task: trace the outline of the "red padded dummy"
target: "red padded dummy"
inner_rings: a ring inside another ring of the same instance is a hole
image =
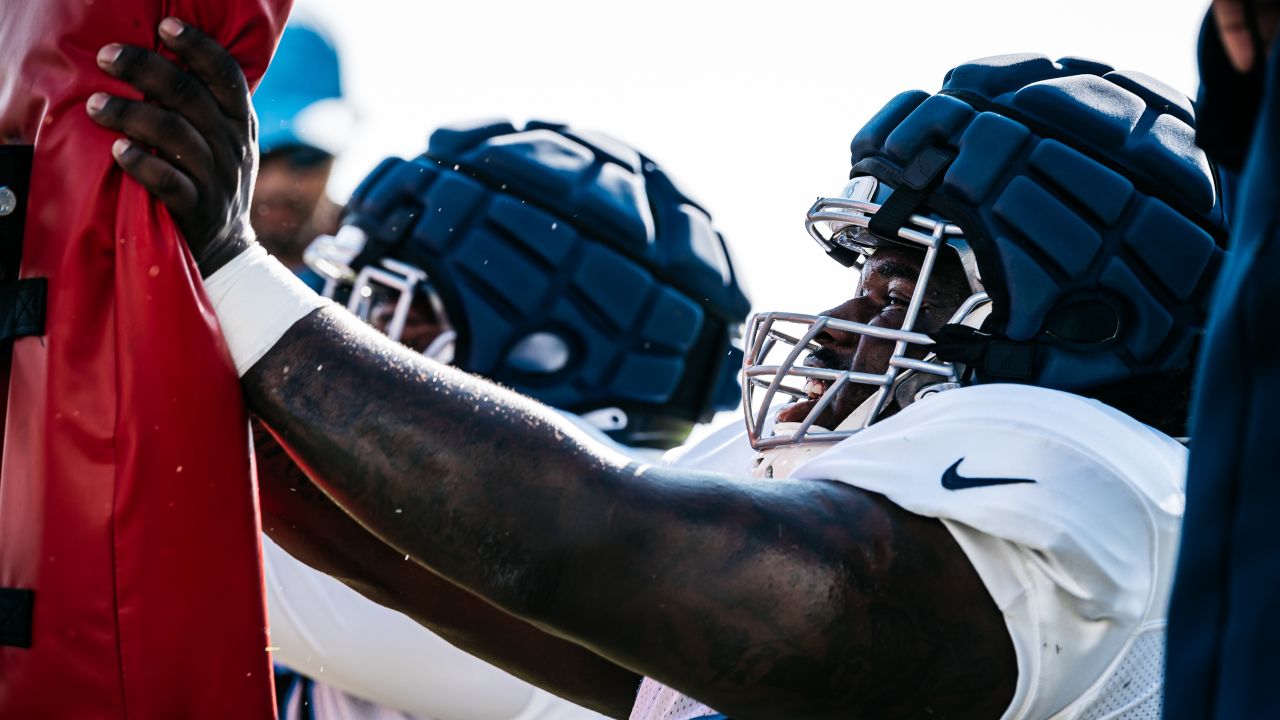
[[[292,0],[0,0],[0,140],[35,145],[20,276],[48,278],[46,333],[13,342],[0,473],[0,588],[34,590],[30,648],[0,645],[0,718],[270,718],[274,712],[261,574],[256,496],[249,463],[247,425],[239,384],[188,252],[166,210],[115,165],[109,149],[117,135],[94,124],[84,112],[85,101],[95,90],[136,97],[136,92],[98,69],[94,56],[108,41],[158,48],[157,23],[171,14],[203,28],[231,50],[253,83],[264,73]]]

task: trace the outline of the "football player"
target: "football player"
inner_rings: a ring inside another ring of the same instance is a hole
[[[113,121],[128,101],[114,98],[99,116],[142,143],[116,150],[121,165],[173,207],[196,255],[251,406],[333,501],[386,544],[470,594],[501,626],[455,627],[457,644],[489,653],[501,635],[500,664],[534,676],[552,666],[574,670],[542,684],[620,717],[1150,717],[1159,713],[1165,607],[1181,512],[1186,450],[1175,440],[1185,408],[1187,368],[1221,256],[1222,223],[1214,172],[1192,141],[1194,116],[1187,100],[1151,78],[1087,61],[1024,55],[980,60],[951,70],[940,93],[908,92],[890,101],[853,139],[851,180],[841,194],[819,200],[807,215],[810,232],[830,257],[852,266],[849,302],[822,314],[766,313],[751,322],[745,363],[747,430],[711,436],[670,465],[648,465],[617,455],[529,398],[404,350],[310,293],[238,229],[236,204],[192,194],[207,157],[190,158],[145,124]],[[250,147],[251,112],[229,58],[196,29],[186,27],[167,41],[204,78],[240,149]],[[346,560],[379,591],[395,596],[397,577],[357,553]],[[166,62],[139,49],[121,56],[110,69],[135,77],[137,64]],[[182,99],[152,92],[170,122],[181,121]],[[241,160],[230,186],[252,172],[252,150],[226,155]],[[421,617],[432,615],[431,596],[403,599]],[[590,171],[566,158],[567,175]]]
[[[703,209],[679,190],[657,163],[610,136],[533,121],[518,129],[506,121],[454,125],[433,132],[426,153],[409,161],[389,157],[356,189],[342,231],[316,239],[306,254],[310,266],[329,281],[325,290],[375,327],[418,353],[494,379],[550,405],[574,409],[564,416],[618,451],[652,462],[683,441],[692,426],[739,402],[740,327],[749,309],[722,238]],[[343,578],[352,574],[329,557],[327,541],[306,530],[316,525],[297,515],[296,492],[332,507],[264,431],[257,449],[264,527],[280,544],[265,542],[264,557],[274,656],[310,677],[288,681],[279,693],[284,717],[298,717],[305,702],[314,718],[394,717],[367,700],[439,720],[455,718],[550,719],[597,717],[462,654],[401,615],[375,604],[292,558],[282,547]],[[629,324],[600,324],[596,318],[609,316],[616,290],[629,281],[657,299]],[[572,153],[601,167],[570,195],[545,192],[564,177],[562,155]],[[634,241],[650,226],[658,254],[636,254]],[[402,577],[430,573],[392,555]],[[634,193],[617,195],[605,182],[624,178]],[[349,518],[339,513],[333,536],[344,542]],[[563,258],[589,256],[575,271]],[[610,204],[580,202],[584,197],[610,198]],[[614,370],[641,363],[644,373]],[[591,218],[572,219],[583,209]]]
[[[269,68],[253,97],[259,124],[258,144],[261,157],[249,216],[258,241],[274,256],[318,290],[318,279],[305,268],[302,252],[318,234],[334,232],[341,209],[325,193],[336,157],[344,147],[355,124],[353,111],[344,97],[339,56],[332,41],[318,24],[294,20],[287,25]]]

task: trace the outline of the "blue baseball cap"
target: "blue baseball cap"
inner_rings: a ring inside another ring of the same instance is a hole
[[[311,147],[332,155],[336,154],[344,147],[355,124],[354,112],[344,99],[339,59],[334,45],[324,32],[312,24],[293,21],[286,27],[276,52],[261,83],[254,94],[253,99],[259,122],[259,148],[263,155],[288,147]]]

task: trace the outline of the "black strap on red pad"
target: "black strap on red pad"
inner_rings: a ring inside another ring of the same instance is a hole
[[[17,338],[44,334],[47,278],[32,278],[20,279],[19,275],[33,157],[33,147],[28,145],[0,145],[0,403],[6,408],[13,341]],[[0,588],[0,646],[30,648],[32,643],[32,618],[35,594],[32,589]],[[0,410],[0,440],[4,436],[5,415]]]

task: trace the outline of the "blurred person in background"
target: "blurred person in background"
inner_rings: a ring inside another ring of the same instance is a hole
[[[521,127],[494,121],[452,125],[433,132],[426,153],[409,161],[389,157],[357,189],[336,236],[320,235],[305,253],[306,262],[325,282],[324,291],[391,338],[429,357],[498,381],[564,410],[567,418],[600,441],[643,462],[657,462],[664,451],[682,443],[694,425],[738,404],[741,354],[735,343],[749,306],[721,235],[706,212],[677,187],[654,161],[609,136],[536,120]],[[534,687],[447,644],[455,624],[512,623],[491,611],[475,614],[474,598],[385,548],[364,557],[388,557],[400,585],[396,593],[378,592],[340,559],[362,550],[347,543],[352,533],[378,543],[331,503],[260,427],[255,434],[265,530],[264,554],[274,656],[305,675],[282,669],[277,673],[281,717],[325,719],[428,717],[440,720],[568,720],[599,715]],[[587,158],[600,171],[570,194],[547,193],[561,181],[565,157]],[[419,626],[412,599],[429,596],[436,614]],[[625,304],[633,307],[632,320],[615,324],[600,321]],[[656,228],[652,255],[632,240],[647,228]],[[495,650],[520,643],[520,627],[496,642]],[[586,257],[578,273],[563,270],[568,257]],[[356,590],[411,614],[407,616],[364,598]],[[605,197],[610,203],[578,204],[589,197]],[[633,194],[616,192],[619,178]],[[571,665],[550,672],[574,673]]]
[[[1280,507],[1280,457],[1274,402],[1280,399],[1280,369],[1277,364],[1275,311],[1280,295],[1280,96],[1280,68],[1274,41],[1280,19],[1280,4],[1272,0],[1216,0],[1206,18],[1199,41],[1201,84],[1197,105],[1199,120],[1196,142],[1235,179],[1231,215],[1231,252],[1221,277],[1201,355],[1191,427],[1193,434],[1188,474],[1186,520],[1170,614],[1165,716],[1173,720],[1280,717],[1280,697],[1273,685],[1280,672],[1280,614],[1280,538],[1275,531],[1275,516]]]
[[[263,80],[252,98],[258,116],[260,164],[251,206],[250,220],[260,244],[317,291],[320,281],[303,263],[303,251],[317,235],[335,233],[342,208],[328,197],[326,190],[337,154],[344,148],[355,125],[354,113],[344,96],[339,57],[333,42],[319,24],[304,19],[290,21]]]

